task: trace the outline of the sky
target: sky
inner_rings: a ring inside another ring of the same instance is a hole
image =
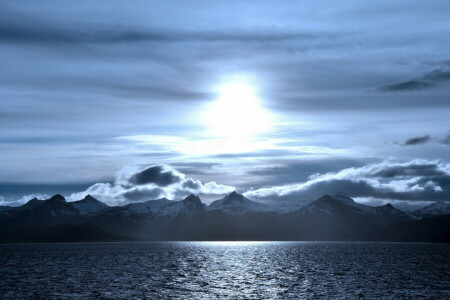
[[[343,191],[361,203],[378,206],[389,202],[400,208],[413,209],[435,201],[450,201],[450,26],[448,1],[310,1],[57,1],[1,2],[0,12],[0,205],[20,205],[35,196],[43,198],[59,192],[72,201],[90,193],[112,206],[164,197],[178,200],[193,192],[207,202],[235,190],[256,201],[285,206],[305,203],[328,193]]]

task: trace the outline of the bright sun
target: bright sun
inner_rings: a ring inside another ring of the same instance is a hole
[[[240,79],[227,82],[217,88],[218,98],[210,104],[204,114],[204,119],[205,123],[208,128],[211,135],[216,137],[235,138],[251,137],[259,133],[266,131],[270,125],[270,115],[262,108],[260,98],[258,97],[254,86],[247,80]]]

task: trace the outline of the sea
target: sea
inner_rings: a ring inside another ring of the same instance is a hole
[[[450,299],[450,244],[402,243],[326,242],[150,242],[146,243],[78,243],[56,244],[16,244],[0,245],[0,299]]]

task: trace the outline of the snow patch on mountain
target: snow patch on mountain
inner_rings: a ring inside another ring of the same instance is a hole
[[[273,211],[272,208],[260,203],[251,200],[242,195],[235,192],[233,192],[221,199],[215,201],[211,203],[208,207],[208,211],[220,210],[227,214],[231,214],[240,215],[245,214],[251,212],[264,212]]]
[[[326,195],[300,209],[298,212],[303,215],[314,214],[314,215],[331,216],[343,215],[365,217],[377,217],[383,219],[388,219],[394,221],[413,219],[414,217],[407,213],[400,210],[389,204],[378,207],[367,206],[356,202],[344,193],[341,192],[333,196]]]
[[[151,218],[154,217],[158,218],[163,217],[168,217],[172,218],[181,215],[185,215],[192,216],[201,213],[205,212],[206,205],[202,203],[199,197],[194,195],[191,195],[180,201],[175,201],[169,200],[165,198],[138,203],[134,203],[124,206],[120,212],[123,216],[138,215],[147,215]]]
[[[448,214],[450,214],[450,203],[441,201],[439,201],[426,206],[417,210],[413,212],[413,216],[414,215],[421,218],[438,216]]]
[[[82,215],[92,216],[97,215],[103,212],[109,208],[109,206],[93,197],[91,195],[87,195],[84,199],[78,201],[70,202],[80,213]]]

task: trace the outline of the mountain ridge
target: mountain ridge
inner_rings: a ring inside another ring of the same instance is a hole
[[[376,207],[364,205],[356,202],[347,195],[341,192],[335,195],[325,195],[300,208],[284,212],[278,211],[272,207],[253,201],[238,193],[232,192],[224,197],[205,205],[198,196],[192,194],[179,201],[168,200],[164,198],[119,206],[109,206],[90,195],[86,195],[83,199],[69,202],[60,194],[45,200],[32,199],[21,206],[6,210],[0,210],[0,242],[15,241],[9,232],[16,232],[18,236],[27,236],[34,242],[32,235],[24,235],[22,231],[32,231],[39,230],[39,236],[46,236],[49,241],[51,236],[42,233],[52,226],[51,232],[58,232],[60,241],[62,231],[55,231],[54,226],[70,226],[73,236],[78,227],[86,232],[86,228],[94,228],[100,240],[118,236],[131,239],[150,240],[228,240],[250,239],[263,240],[369,240],[429,240],[428,236],[435,236],[445,240],[445,234],[436,234],[436,232],[448,231],[448,217],[450,216],[442,203],[430,206],[426,211],[431,210],[434,214],[423,217],[405,212],[396,208],[390,203]],[[424,223],[430,231],[432,226],[434,232],[423,232],[417,238],[403,228],[415,227],[423,219],[436,219]]]

